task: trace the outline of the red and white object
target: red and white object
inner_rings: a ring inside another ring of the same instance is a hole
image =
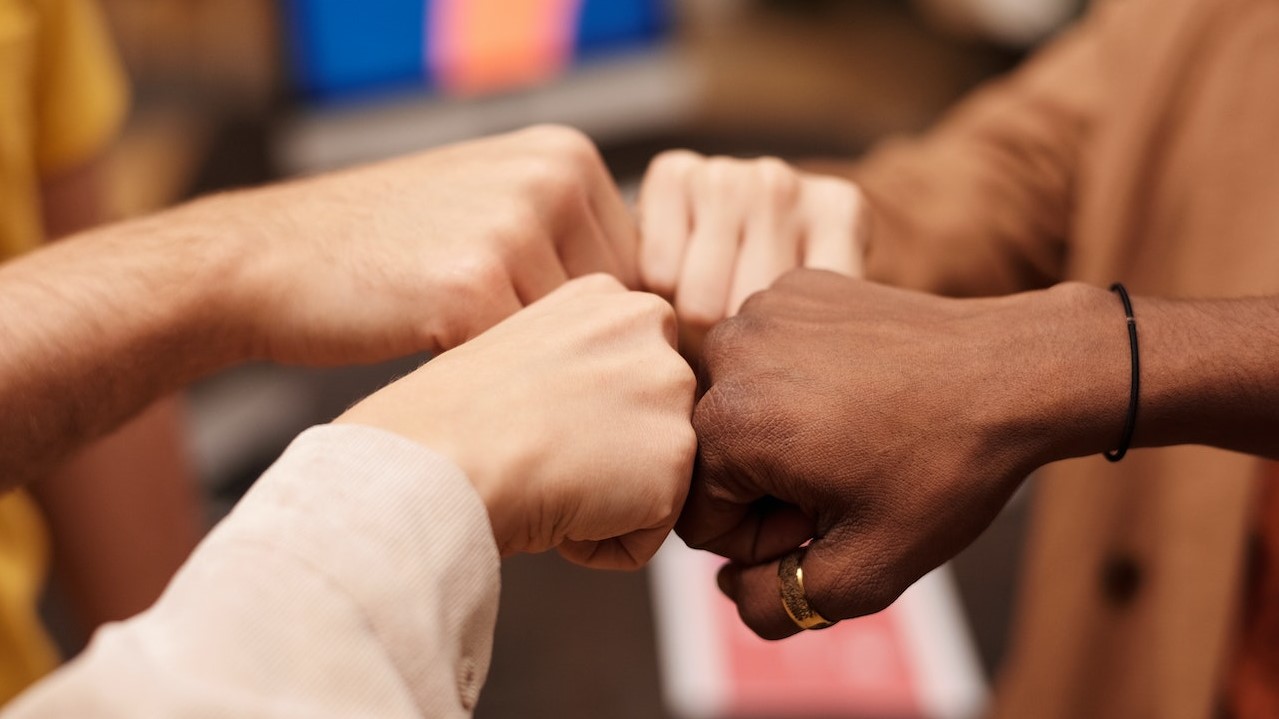
[[[919,719],[964,719],[977,716],[985,704],[987,690],[948,570],[944,567],[926,576],[883,612],[777,642],[761,640],[742,624],[734,605],[716,588],[715,575],[723,559],[689,549],[676,539],[664,545],[651,566],[664,688],[668,705],[675,714],[686,719],[734,719],[752,717],[825,717]]]

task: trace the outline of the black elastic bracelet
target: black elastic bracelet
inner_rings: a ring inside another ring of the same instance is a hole
[[[1130,297],[1125,287],[1120,283],[1111,284],[1110,290],[1119,293],[1125,312],[1131,351],[1131,386],[1129,406],[1121,440],[1117,450],[1104,452],[1105,458],[1111,462],[1118,462],[1125,456],[1130,446],[1136,425],[1140,388],[1140,371],[1137,332],[1135,319]]]

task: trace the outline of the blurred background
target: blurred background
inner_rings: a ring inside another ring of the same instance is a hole
[[[620,184],[633,189],[653,154],[674,147],[745,156],[771,153],[793,161],[851,159],[884,135],[922,130],[971,87],[1014,66],[1028,50],[1074,19],[1081,7],[1073,0],[565,0],[558,21],[541,27],[512,20],[519,2],[351,0],[101,0],[133,83],[133,111],[124,133],[107,158],[111,208],[125,216],[150,212],[198,194],[283,179],[542,122],[573,124],[595,138]],[[492,671],[476,715],[480,717],[673,717],[664,700],[650,574],[590,573],[548,555],[511,559],[503,567],[503,595]],[[189,441],[211,522],[221,516],[302,428],[329,420],[354,400],[422,361],[412,358],[388,365],[330,372],[252,365],[209,379],[188,393]],[[986,678],[998,666],[1004,649],[1024,520],[1024,496],[953,566],[962,618]],[[60,611],[55,589],[48,612],[56,626]],[[64,646],[74,652],[80,639],[65,631]]]

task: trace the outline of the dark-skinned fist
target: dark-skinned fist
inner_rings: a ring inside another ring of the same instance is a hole
[[[832,621],[883,610],[916,580],[964,548],[989,524],[1023,478],[1036,467],[1098,441],[1087,433],[1119,431],[1125,409],[1127,346],[1117,303],[1105,290],[1076,285],[994,299],[955,300],[881,286],[822,271],[796,270],[748,300],[739,315],[718,325],[706,339],[702,372],[703,394],[693,416],[700,445],[692,491],[676,530],[691,546],[709,550],[732,560],[720,575],[720,586],[736,604],[745,623],[764,638],[778,639],[798,632],[779,599],[778,559],[811,539],[802,567],[809,605]],[[1089,392],[1081,398],[1076,391],[1080,367],[1089,367]]]

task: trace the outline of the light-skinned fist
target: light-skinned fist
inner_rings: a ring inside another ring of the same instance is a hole
[[[613,277],[597,275],[572,281],[468,343],[442,355],[415,372],[361,402],[336,421],[378,426],[419,442],[454,460],[466,473],[487,505],[498,546],[503,555],[557,548],[568,559],[591,567],[629,569],[644,565],[667,537],[685,500],[697,444],[690,421],[695,391],[694,372],[675,350],[675,316],[669,304],[655,295],[629,291]]]
[[[240,354],[283,362],[326,365],[376,361],[423,351],[442,351],[461,344],[576,276],[605,271],[638,288],[637,228],[593,143],[581,133],[565,127],[541,126],[459,144],[369,166],[265,188],[211,197],[176,211],[191,219],[190,226],[220,228],[208,252],[231,257],[223,274],[227,339],[242,346]]]
[[[866,221],[862,195],[855,185],[843,179],[802,173],[777,158],[742,159],[703,156],[683,149],[657,155],[648,170],[640,192],[641,239],[640,271],[645,287],[673,300],[681,322],[695,337],[724,318],[735,315],[748,296],[770,286],[781,274],[798,267],[825,269],[852,276],[861,276]]]

